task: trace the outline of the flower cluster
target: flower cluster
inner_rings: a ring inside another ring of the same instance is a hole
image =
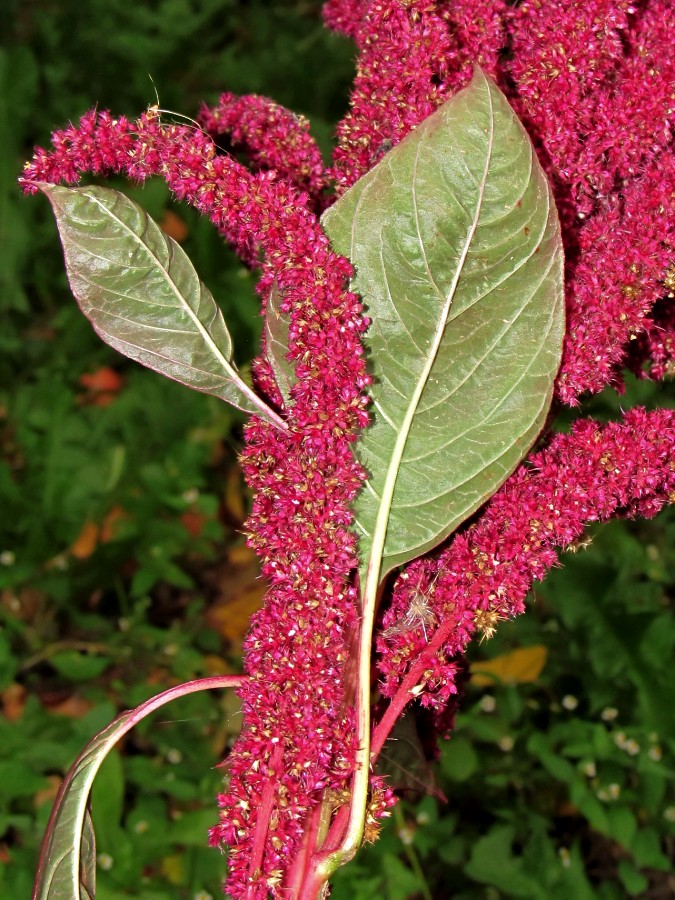
[[[438,559],[417,564],[418,580],[400,578],[384,625],[401,617],[411,604],[420,578],[431,579],[428,602],[438,624],[428,631],[430,653],[425,648],[426,638],[419,627],[413,632],[377,639],[384,693],[392,698],[413,671],[412,687],[423,682],[427,690],[420,696],[423,705],[443,706],[454,684],[454,657],[464,650],[474,631],[485,632],[499,620],[523,612],[526,595],[535,579],[541,580],[558,559],[558,550],[574,545],[588,525],[620,515],[652,517],[668,502],[675,502],[675,411],[666,409],[650,413],[635,408],[626,413],[623,421],[602,426],[591,420],[579,420],[570,434],[557,434],[546,448],[530,457],[490,500],[478,522],[456,537]],[[433,671],[442,665],[437,658],[427,659],[437,647],[449,666],[447,673]]]
[[[580,393],[601,390],[609,381],[617,381],[628,343],[649,329],[650,311],[664,294],[664,280],[675,249],[675,172],[672,149],[675,102],[675,61],[671,50],[675,11],[669,0],[656,0],[639,6],[615,0],[526,2],[514,9],[510,22],[512,59],[507,68],[514,85],[513,102],[543,150],[561,211],[568,253],[567,281],[568,337],[557,393],[563,402],[575,404]]]
[[[267,98],[255,95],[236,96],[230,93],[223,93],[216,107],[204,107],[200,116],[201,125],[212,135],[227,135],[234,147],[244,151],[252,163],[262,169],[273,170],[280,176],[290,179],[300,190],[304,190],[312,197],[318,197],[326,184],[323,162],[319,148],[309,133],[309,122]]]
[[[24,171],[23,184],[30,193],[40,181],[75,183],[84,172],[121,172],[138,181],[157,174],[163,176],[175,194],[207,214],[246,259],[260,248],[266,258],[259,290],[265,296],[275,281],[291,314],[290,354],[298,360],[288,434],[254,418],[247,430],[243,469],[257,498],[248,525],[251,544],[261,553],[264,573],[272,583],[264,608],[256,615],[246,642],[245,668],[250,677],[241,690],[246,725],[229,759],[230,786],[221,798],[222,820],[212,833],[213,842],[227,841],[231,846],[228,890],[235,896],[265,896],[279,882],[287,861],[301,843],[307,810],[321,803],[325,791],[341,792],[353,768],[354,744],[353,712],[344,698],[349,641],[356,626],[355,588],[348,580],[356,564],[355,538],[350,530],[352,501],[363,478],[349,447],[367,418],[362,390],[367,384],[360,338],[366,324],[359,299],[345,288],[352,271],[348,261],[334,253],[305,197],[269,173],[252,174],[229,157],[219,155],[207,134],[184,126],[165,126],[150,114],[134,122],[91,112],[75,127],[54,134],[54,152],[39,151]]]
[[[505,8],[504,0],[491,0],[482,4],[481,16],[477,18],[472,0],[455,3],[438,3],[427,0],[370,3],[334,0],[325,7],[326,22],[355,38],[359,51],[357,72],[352,93],[350,110],[338,127],[333,173],[340,191],[350,186],[379,160],[383,154],[436,109],[439,104],[469,80],[474,65],[479,64],[490,74],[495,75],[497,55],[504,42],[501,14]]]
[[[515,7],[502,0],[330,0],[325,6],[326,23],[354,39],[359,53],[350,110],[338,127],[333,167],[326,173],[304,121],[262,97],[224,95],[216,109],[202,111],[203,126],[250,154],[252,170],[230,158],[201,128],[164,124],[153,110],[134,121],[93,112],[53,137],[53,151],[38,150],[21,180],[29,193],[41,182],[76,183],[84,173],[122,173],[137,182],[159,174],[176,195],[205,213],[250,266],[263,259],[259,291],[264,302],[274,287],[289,318],[289,355],[296,367],[290,398],[285,405],[264,354],[254,365],[258,387],[287,415],[288,432],[253,418],[247,429],[242,464],[255,501],[246,529],[272,586],[245,642],[244,728],[228,760],[229,782],[211,841],[231,845],[228,891],[232,897],[300,896],[307,867],[316,847],[338,847],[350,800],[349,787],[358,741],[354,716],[354,644],[359,627],[351,504],[365,476],[351,454],[354,440],[368,421],[364,391],[369,383],[360,340],[368,324],[359,299],[347,289],[352,266],[333,252],[317,218],[330,177],[340,194],[468,79],[476,62],[497,79],[527,126],[556,192],[567,252],[566,293],[569,326],[557,389],[557,401],[575,406],[583,393],[619,383],[621,365],[660,377],[675,366],[674,170],[672,153],[673,65],[670,41],[675,25],[671,0],[526,0]],[[468,528],[455,536],[435,561],[416,561],[400,576],[381,622],[377,664],[389,705],[374,726],[372,750],[377,755],[396,718],[413,697],[441,712],[452,708],[462,668],[459,656],[476,630],[488,635],[500,618],[522,612],[526,591],[556,563],[558,551],[577,540],[588,523],[619,515],[652,515],[675,496],[675,414],[634,410],[610,426],[581,420],[569,435],[557,435],[518,469]],[[372,779],[367,821],[368,837],[393,800],[382,780]]]

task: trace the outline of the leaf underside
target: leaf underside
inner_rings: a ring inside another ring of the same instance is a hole
[[[221,312],[209,290],[200,280],[187,255],[175,241],[164,233],[140,206],[118,191],[98,186],[76,187],[42,184],[40,188],[50,201],[55,215],[64,251],[67,272],[72,291],[84,313],[102,339],[121,353],[150,368],[200,391],[212,394],[248,412],[261,412],[260,406],[253,401],[251,389],[244,383],[232,360],[232,343]]]
[[[128,723],[133,717],[133,711],[122,715],[92,740],[68,774],[62,786],[46,833],[33,892],[33,900],[89,900],[95,896],[95,839],[87,805],[93,780],[106,755],[128,728]]]
[[[286,407],[291,404],[291,388],[296,383],[295,364],[287,359],[289,339],[290,317],[289,313],[282,311],[281,306],[283,297],[275,280],[270,289],[266,306],[265,317],[265,352]]]
[[[564,331],[563,250],[553,196],[526,133],[500,90],[478,69],[469,86],[450,99],[391,151],[324,214],[322,222],[335,250],[350,258],[357,272],[350,287],[362,296],[372,323],[365,340],[373,378],[370,427],[363,432],[355,449],[370,478],[354,504],[363,576],[370,557],[378,553],[378,535],[385,533],[380,576],[435,547],[491,496],[524,457],[544,425],[561,356]]]

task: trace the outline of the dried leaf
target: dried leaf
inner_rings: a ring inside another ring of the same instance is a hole
[[[546,663],[548,651],[546,645],[534,645],[517,649],[489,660],[474,662],[471,667],[471,683],[477,686],[487,686],[499,682],[508,684],[531,683],[537,681]]]

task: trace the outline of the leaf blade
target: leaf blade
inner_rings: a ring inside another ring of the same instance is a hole
[[[290,314],[280,309],[283,298],[275,279],[270,289],[266,306],[265,317],[265,348],[267,360],[270,364],[285,405],[288,409],[291,403],[291,390],[297,379],[295,373],[295,366],[287,357],[289,346]]]
[[[140,206],[120,192],[100,186],[71,187],[41,183],[40,188],[52,205],[63,247],[69,283],[80,307],[102,339],[116,350],[143,365],[199,391],[212,394],[246,412],[263,415],[285,428],[283,421],[245,384],[232,359],[232,342],[221,312],[207,287],[201,281],[185,252]]]
[[[477,69],[473,81],[407,137],[324,214],[323,225],[336,250],[350,258],[357,271],[351,287],[363,296],[372,324],[365,341],[372,365],[372,423],[356,444],[357,455],[371,476],[355,503],[363,570],[385,532],[380,576],[436,546],[492,494],[520,462],[544,425],[561,356],[564,327],[561,238],[552,194],[522,126],[498,89]]]

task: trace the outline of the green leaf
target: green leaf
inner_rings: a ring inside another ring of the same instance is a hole
[[[142,704],[134,710],[123,713],[105,729],[93,738],[75,762],[61,786],[42,845],[39,864],[31,900],[92,900],[95,889],[95,863],[94,836],[88,810],[88,800],[94,778],[107,755],[121,737],[143,718],[177,697],[208,689],[240,686],[241,678],[237,676],[216,676],[183,684],[165,691]]]
[[[563,250],[553,196],[526,133],[500,90],[478,69],[469,85],[422,123],[325,213],[322,222],[335,249],[348,257],[357,269],[351,287],[362,296],[372,323],[365,340],[372,369],[372,423],[357,442],[357,454],[370,476],[355,505],[363,567],[383,539],[381,575],[433,548],[488,499],[524,457],[544,425],[561,356],[564,329]]]
[[[265,342],[266,356],[275,376],[276,381],[283,398],[285,406],[288,407],[290,402],[290,391],[296,380],[294,363],[290,362],[287,358],[289,338],[290,315],[280,309],[283,298],[275,280],[270,290],[266,307],[265,320]]]
[[[442,768],[445,775],[451,780],[460,782],[468,780],[479,768],[479,758],[472,744],[466,737],[453,735],[450,741],[442,747]]]
[[[611,837],[625,848],[630,850],[631,843],[638,829],[638,823],[636,818],[632,811],[627,807],[616,807],[607,809],[609,829],[608,834]]]
[[[663,852],[659,835],[654,827],[645,827],[636,834],[630,849],[633,855],[634,860],[639,867],[644,868],[650,867],[662,871],[669,871],[670,867],[669,859]]]
[[[538,900],[546,895],[543,889],[525,872],[522,860],[513,854],[514,829],[510,826],[494,826],[489,832],[474,843],[470,859],[464,868],[465,873],[471,878],[480,883],[493,885],[510,896],[528,898],[528,900]]]
[[[628,860],[619,860],[618,872],[621,882],[630,896],[645,896],[646,891],[649,886],[649,879],[637,870],[633,864]]]
[[[143,208],[118,191],[96,186],[70,188],[40,183],[40,190],[48,197],[55,215],[64,251],[67,272],[73,294],[100,337],[119,352],[152,369],[200,391],[212,394],[245,411],[265,416],[281,428],[284,422],[245,384],[232,359],[232,343],[221,312],[208,289],[200,280],[188,257],[179,245],[164,233]]]
[[[95,826],[97,841],[100,847],[111,852],[110,848],[114,846],[112,838],[119,829],[122,819],[124,799],[125,781],[120,753],[114,749],[106,755],[91,789],[92,820]]]
[[[88,681],[97,677],[110,665],[110,659],[107,657],[84,653],[74,650],[66,650],[55,654],[50,658],[50,662],[57,672],[72,681],[81,682]]]

